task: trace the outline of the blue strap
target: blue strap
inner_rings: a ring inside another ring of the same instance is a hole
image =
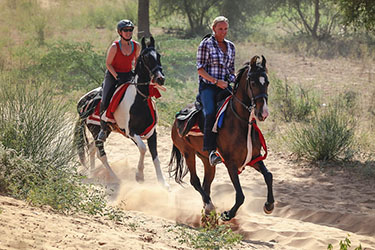
[[[134,42],[133,44],[132,40],[130,40],[132,47],[131,53],[129,54],[130,56],[133,52],[134,48]],[[121,39],[120,38],[119,43],[120,51],[122,47],[121,44]]]

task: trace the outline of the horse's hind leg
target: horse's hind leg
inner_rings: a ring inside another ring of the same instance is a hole
[[[208,186],[208,182],[206,180],[206,171],[205,174],[205,182],[204,186],[209,189],[207,194],[201,184],[199,177],[197,176],[196,169],[195,153],[193,152],[185,152],[184,155],[186,161],[186,165],[188,166],[190,174],[190,182],[193,187],[200,193],[204,204],[205,213],[208,214],[214,209],[214,205],[213,205],[209,194],[210,192],[209,187],[211,183]]]
[[[111,168],[108,162],[108,160],[106,154],[104,150],[104,146],[103,142],[99,141],[96,141],[95,144],[98,150],[97,154],[99,159],[106,168],[111,176],[115,182],[118,182],[119,180],[118,178]]]
[[[258,168],[256,168],[257,170],[261,172],[264,177],[264,179],[266,183],[268,192],[267,197],[267,201],[264,206],[264,212],[267,214],[271,214],[274,208],[274,200],[272,184],[273,184],[273,177],[272,173],[268,171],[262,160],[257,163],[258,164]]]
[[[157,146],[157,134],[155,130],[153,134],[147,141],[148,145],[153,161],[157,177],[159,183],[164,186],[164,187],[169,188],[169,184],[166,183],[160,166],[160,161],[158,157]]]
[[[140,157],[138,163],[136,175],[136,181],[139,182],[143,182],[144,180],[144,161],[146,150],[146,145],[145,145],[140,137],[141,136],[135,135],[132,137],[131,138],[138,148],[140,153]]]
[[[91,142],[88,147],[89,161],[89,166],[90,170],[94,170],[95,166],[95,156],[96,150],[95,143],[93,142]]]
[[[216,168],[211,166],[207,157],[201,156],[199,154],[199,157],[204,165],[204,175],[203,186],[203,190],[206,195],[210,197],[211,189],[211,185],[213,180],[215,176]],[[211,198],[209,202],[204,204],[205,213],[208,214],[215,209],[215,206],[213,204]]]

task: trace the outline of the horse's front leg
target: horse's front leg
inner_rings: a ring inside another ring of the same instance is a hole
[[[136,177],[136,181],[139,182],[144,182],[144,161],[146,150],[146,146],[139,135],[135,135],[132,137],[131,138],[138,148],[140,153],[140,155],[137,168]]]
[[[158,157],[157,146],[157,134],[155,130],[153,134],[147,141],[148,145],[153,161],[158,181],[162,186],[168,189],[169,189],[169,184],[165,181],[160,165],[160,161]]]
[[[232,165],[231,166],[227,166],[227,169],[234,187],[236,192],[236,200],[234,206],[228,211],[223,212],[221,216],[221,218],[225,221],[227,221],[235,217],[236,213],[239,208],[244,202],[245,197],[242,190],[239,179],[237,166],[236,167]]]
[[[272,188],[273,181],[273,177],[272,173],[268,171],[268,170],[264,164],[263,161],[260,161],[256,164],[258,168],[256,168],[257,170],[261,172],[264,177],[264,179],[266,183],[268,192],[267,197],[267,201],[264,206],[264,211],[266,214],[270,214],[272,213],[274,208],[274,204],[273,187]]]

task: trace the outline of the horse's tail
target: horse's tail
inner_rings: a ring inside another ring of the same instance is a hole
[[[82,165],[85,166],[86,164],[86,155],[88,151],[88,141],[87,136],[85,130],[85,119],[78,118],[75,124],[74,133],[74,144],[76,148],[79,159]]]
[[[174,176],[175,180],[178,184],[180,184],[184,183],[182,179],[188,172],[188,170],[186,166],[184,168],[184,158],[180,151],[179,150],[174,144],[173,146],[171,156],[169,164],[169,171],[168,169],[169,175],[170,177]],[[172,166],[175,165],[175,167]]]

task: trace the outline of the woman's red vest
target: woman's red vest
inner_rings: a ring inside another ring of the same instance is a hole
[[[134,60],[136,52],[136,46],[134,41],[132,39],[131,41],[133,44],[133,50],[131,54],[127,56],[122,53],[119,45],[119,41],[115,41],[115,42],[117,49],[116,54],[112,62],[112,65],[116,72],[130,72],[132,69],[132,61]]]

